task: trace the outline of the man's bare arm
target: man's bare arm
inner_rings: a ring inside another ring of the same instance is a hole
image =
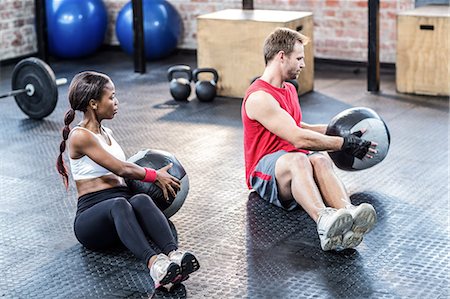
[[[246,101],[245,108],[247,114],[249,118],[257,121],[272,133],[289,142],[297,148],[309,150],[322,150],[333,151],[340,150],[343,144],[343,137],[328,136],[313,130],[300,128],[292,117],[285,110],[280,107],[278,102],[270,95],[263,91],[258,91],[251,94]]]

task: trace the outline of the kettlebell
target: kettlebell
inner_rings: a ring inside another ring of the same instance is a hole
[[[219,79],[218,73],[215,69],[211,68],[198,68],[193,71],[193,78],[194,82],[196,82],[195,86],[195,90],[198,100],[202,102],[209,102],[213,101],[216,96],[216,85]],[[198,77],[200,73],[209,73],[213,74],[213,79],[209,81],[200,81]]]
[[[190,67],[186,65],[176,65],[168,68],[168,79],[170,83],[170,92],[175,101],[187,101],[188,98],[191,92],[191,88],[190,83],[192,80],[192,72]],[[188,78],[180,77],[175,78],[175,73],[179,73],[186,74]]]

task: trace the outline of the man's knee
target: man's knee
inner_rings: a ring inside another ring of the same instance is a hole
[[[321,154],[314,154],[308,157],[312,165],[315,170],[323,170],[332,169],[333,165],[332,161],[331,160],[328,156]]]
[[[308,159],[308,158],[309,157],[302,153],[288,153],[280,158],[279,161],[281,168],[291,171],[301,168],[302,169],[307,169],[312,166]]]
[[[289,153],[287,154],[282,156],[277,162],[277,172],[281,173],[291,173],[289,174],[295,173],[299,171],[310,171],[312,170],[310,161],[306,155],[302,153]]]

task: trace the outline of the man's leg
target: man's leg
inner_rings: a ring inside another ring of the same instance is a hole
[[[343,184],[336,174],[333,168],[333,163],[329,157],[323,154],[317,153],[309,156],[308,157],[313,169],[314,179],[318,186],[321,194],[326,205],[337,209],[344,208],[350,204],[351,204],[350,199],[346,190]]]
[[[287,201],[293,198],[306,211],[317,224],[317,229],[323,250],[327,250],[340,249],[342,242],[342,234],[346,233],[351,227],[353,223],[353,219],[349,212],[343,209],[326,208],[313,176],[313,171],[312,166],[307,156],[302,153],[287,153],[278,159],[275,166],[275,173],[278,189],[279,199]]]
[[[364,235],[372,229],[376,222],[376,212],[372,205],[366,203],[356,206],[352,205],[344,186],[335,173],[333,168],[333,164],[330,158],[322,154],[317,153],[309,156],[314,174],[314,178],[318,185],[321,193],[326,204],[337,209],[342,208],[347,208],[351,214],[353,219],[353,224],[351,230],[344,234],[342,244],[343,248],[353,248],[357,246],[362,242]]]
[[[326,208],[319,190],[314,180],[313,173],[313,168],[306,155],[302,153],[287,153],[279,158],[276,163],[275,169],[275,173],[280,201],[288,201],[294,199],[310,216],[316,223],[320,212],[319,211]]]

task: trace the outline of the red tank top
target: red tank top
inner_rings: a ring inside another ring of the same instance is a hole
[[[245,103],[249,95],[254,92],[261,90],[269,94],[279,103],[281,108],[287,111],[293,118],[300,128],[302,116],[297,94],[294,86],[289,83],[285,83],[285,88],[278,88],[260,79],[258,79],[248,88],[242,103],[241,111],[244,133],[244,149],[246,173],[246,177],[247,187],[251,188],[249,180],[250,176],[260,159],[266,155],[280,150],[284,150],[288,152],[297,151],[308,153],[307,150],[298,149],[290,143],[274,134],[268,130],[258,122],[249,118],[245,110]]]

